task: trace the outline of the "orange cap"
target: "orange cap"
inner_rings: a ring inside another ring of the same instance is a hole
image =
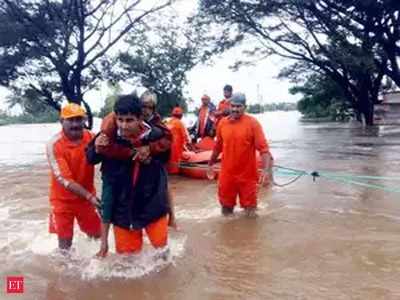
[[[79,105],[75,103],[69,103],[61,109],[60,117],[64,119],[66,119],[76,117],[82,117],[86,116],[86,112],[84,108]]]
[[[182,108],[178,107],[175,107],[172,111],[172,115],[175,116],[181,116],[183,115],[183,111]]]

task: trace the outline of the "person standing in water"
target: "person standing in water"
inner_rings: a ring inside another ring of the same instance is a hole
[[[160,145],[156,143],[166,136],[159,127],[152,127],[143,121],[141,103],[136,95],[119,96],[114,108],[116,130],[112,137],[106,135],[105,131],[99,134],[87,149],[88,160],[94,164],[102,161],[103,193],[108,192],[103,196],[103,224],[101,248],[97,256],[103,257],[107,255],[108,249],[108,233],[110,224],[114,225],[114,234],[117,253],[124,254],[137,253],[141,251],[143,242],[143,232],[145,230],[152,245],[156,248],[163,248],[167,246],[168,228],[168,214],[170,210],[168,200],[166,164],[169,156],[162,152],[155,151]],[[117,151],[124,152],[130,152],[129,158],[112,157]],[[109,127],[104,124],[103,130]],[[112,150],[111,156],[108,150]],[[110,126],[114,125],[113,121]]]
[[[227,117],[223,118],[217,128],[217,140],[209,162],[209,172],[212,172],[212,167],[221,152],[223,152],[218,182],[218,196],[221,207],[222,214],[227,215],[232,214],[236,203],[236,199],[239,195],[240,205],[245,211],[247,216],[251,217],[256,216],[257,200],[257,184],[259,180],[262,181],[270,174],[271,158],[268,144],[260,124],[255,118],[245,113],[246,105],[246,98],[244,94],[240,93],[234,93],[231,99],[231,114]],[[258,174],[256,151],[260,152],[261,160],[261,175]]]
[[[85,154],[85,149],[93,137],[92,133],[84,129],[84,123],[86,119],[86,114],[84,109],[78,104],[71,103],[62,108],[60,116],[60,120],[62,128],[61,132],[55,135],[47,144],[46,150],[48,161],[50,168],[50,199],[51,209],[49,229],[50,232],[58,235],[58,245],[60,249],[69,249],[72,245],[74,222],[77,219],[80,229],[90,237],[99,238],[101,233],[100,220],[95,207],[100,205],[100,201],[96,196],[96,191],[94,185],[94,167],[88,163]]]
[[[162,132],[162,135],[158,140],[150,141],[147,147],[141,147],[140,151],[148,152],[152,155],[163,156],[163,161],[167,162],[169,158],[172,139],[171,133],[165,125],[161,121],[160,115],[156,111],[157,99],[157,95],[147,89],[140,97],[141,112],[141,119],[144,120],[143,124],[148,127],[153,127]],[[115,110],[104,117],[101,126],[101,130],[96,139],[96,147],[104,158],[102,166],[107,165],[107,158],[125,160],[132,157],[134,150],[119,143],[115,143],[115,139],[118,135],[117,116]],[[108,237],[109,226],[111,219],[111,210],[110,206],[113,201],[109,199],[112,195],[111,184],[108,183],[109,179],[102,172],[102,195],[103,209],[102,208],[103,229],[107,232]],[[174,205],[171,192],[168,189],[169,212],[168,225],[176,230],[177,226],[175,215]],[[100,256],[106,256],[101,253],[108,253],[108,248],[100,251]],[[123,95],[118,98],[128,98],[133,99],[131,95]],[[103,243],[103,245],[108,245],[108,243]]]
[[[171,149],[171,154],[170,159],[168,163],[168,170],[169,174],[179,174],[179,164],[181,160],[183,152],[186,146],[189,142],[189,136],[188,132],[186,128],[181,120],[183,115],[183,110],[179,107],[175,107],[172,111],[172,118],[168,121],[167,126],[170,130],[172,134],[173,138]]]

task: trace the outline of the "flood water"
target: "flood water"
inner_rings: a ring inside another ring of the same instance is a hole
[[[178,177],[171,177],[179,229],[170,233],[171,256],[167,261],[161,260],[148,246],[139,257],[121,257],[114,254],[111,240],[111,255],[102,261],[93,258],[99,246],[97,242],[86,239],[79,231],[75,231],[74,248],[69,257],[62,257],[56,250],[56,237],[47,233],[48,201],[48,172],[44,152],[45,142],[60,129],[58,124],[18,125],[0,127],[0,274],[4,284],[0,294],[0,299],[161,299],[392,299],[400,299],[400,194],[318,178],[315,182],[307,176],[287,186],[260,190],[258,219],[246,219],[238,208],[233,217],[225,218],[220,215],[215,182]],[[265,130],[277,165],[308,171],[321,171],[361,175],[393,177],[393,180],[369,181],[392,189],[400,186],[400,136],[395,128],[382,128],[362,129],[357,124],[313,123],[299,123],[299,114],[294,112],[275,112],[257,116]],[[24,276],[25,292],[19,295],[5,294],[6,276]],[[293,178],[276,174],[276,183],[285,183]]]

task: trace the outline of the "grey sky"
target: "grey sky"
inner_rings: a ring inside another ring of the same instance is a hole
[[[246,94],[249,103],[257,103],[260,99],[262,103],[281,102],[293,102],[298,99],[287,92],[290,85],[287,81],[279,80],[276,78],[280,70],[284,65],[284,61],[277,57],[268,59],[258,63],[256,66],[244,67],[235,72],[229,69],[229,66],[233,64],[241,55],[240,49],[233,49],[219,58],[214,59],[216,64],[209,66],[198,66],[191,71],[188,75],[189,82],[187,90],[192,98],[199,101],[202,94],[207,93],[211,98],[215,102],[222,99],[222,89],[225,84],[231,84],[235,91],[239,91]]]

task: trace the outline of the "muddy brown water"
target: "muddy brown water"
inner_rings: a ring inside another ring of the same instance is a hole
[[[150,248],[146,248],[142,257],[120,257],[112,253],[105,261],[92,258],[98,247],[98,242],[88,240],[76,230],[74,249],[68,258],[61,257],[56,250],[56,238],[47,233],[48,199],[48,171],[43,155],[44,142],[59,129],[57,124],[42,125],[19,125],[0,127],[0,266],[0,272],[4,287],[0,293],[0,299],[226,299],[400,299],[400,194],[319,179],[315,182],[307,176],[288,186],[261,190],[259,196],[259,218],[247,220],[238,208],[232,218],[221,218],[217,201],[215,182],[176,177],[171,178],[179,226],[178,232],[171,231],[170,241],[171,255],[168,261],[158,260]],[[296,113],[268,113],[259,117],[271,142],[271,147],[277,164],[309,171],[313,170],[400,178],[400,136],[395,129],[377,128],[365,130],[354,124],[322,124],[300,123]],[[19,295],[5,294],[6,276],[24,275],[25,292]],[[399,180],[375,181],[390,188],[399,187]],[[291,177],[276,176],[277,183],[286,183]]]

